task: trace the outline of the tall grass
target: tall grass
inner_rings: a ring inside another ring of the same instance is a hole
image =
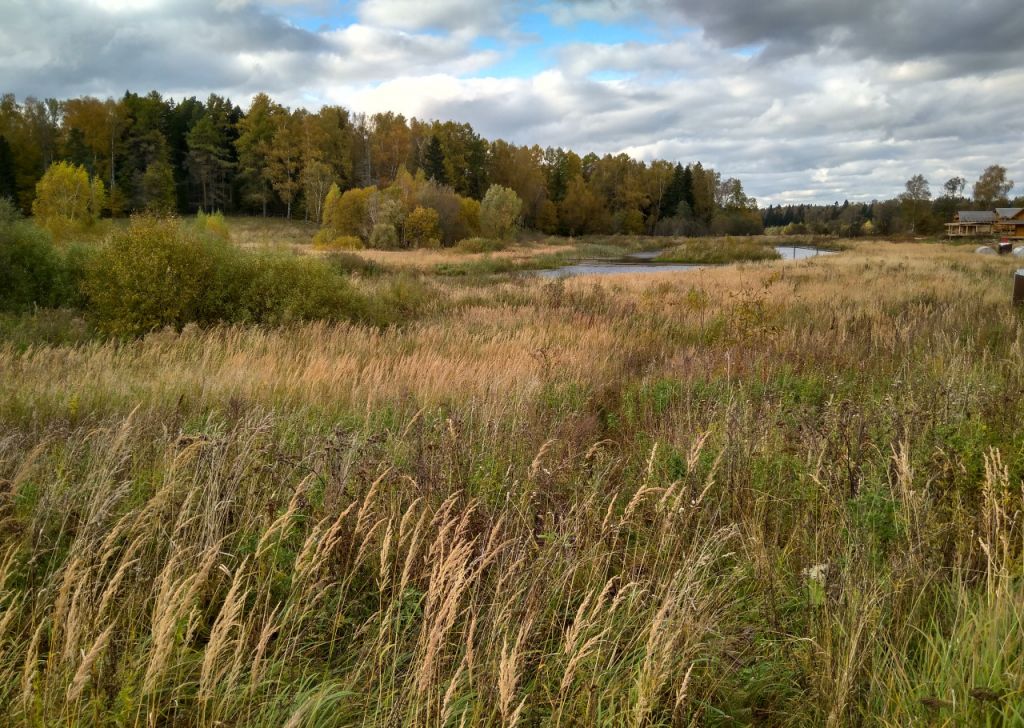
[[[399,329],[316,322],[275,329],[239,326],[159,332],[131,341],[0,347],[0,711],[11,725],[910,725],[1013,725],[1022,721],[1021,600],[1024,349],[1020,314],[1006,304],[1010,264],[922,246],[866,246],[839,256],[792,264],[606,280],[497,282],[485,289],[447,283],[450,306]]]
[[[695,238],[687,239],[675,246],[659,254],[656,260],[663,262],[670,262],[694,264],[721,264],[748,261],[774,260],[781,257],[770,240],[762,238],[730,238]]]

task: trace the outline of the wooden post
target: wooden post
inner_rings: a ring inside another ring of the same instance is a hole
[[[1013,295],[1013,305],[1024,305],[1024,269],[1018,269],[1015,273]]]

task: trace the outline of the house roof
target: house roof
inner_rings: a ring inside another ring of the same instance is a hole
[[[961,223],[991,223],[996,221],[997,217],[996,213],[989,211],[960,211],[958,214],[958,221]]]
[[[1000,219],[1005,220],[1012,219],[1018,216],[1024,208],[997,208],[996,212]]]

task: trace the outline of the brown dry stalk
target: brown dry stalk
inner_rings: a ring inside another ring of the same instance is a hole
[[[78,700],[89,680],[93,667],[105,649],[115,626],[110,625],[98,636],[89,650],[85,655],[71,682],[66,699],[68,703],[73,703]]]

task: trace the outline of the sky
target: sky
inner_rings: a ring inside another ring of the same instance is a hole
[[[121,96],[127,89],[141,93],[154,89],[174,98],[222,93],[244,108],[254,94],[263,90],[290,107],[339,104],[358,112],[394,111],[419,118],[466,121],[487,138],[654,159],[703,163],[740,180],[760,204],[872,200],[895,196],[912,174],[924,174],[939,195],[944,181],[959,174],[972,183],[987,165],[1001,163],[1020,184],[1012,194],[1024,194],[1024,13],[1018,0],[255,0],[0,0],[0,91],[23,97]]]

